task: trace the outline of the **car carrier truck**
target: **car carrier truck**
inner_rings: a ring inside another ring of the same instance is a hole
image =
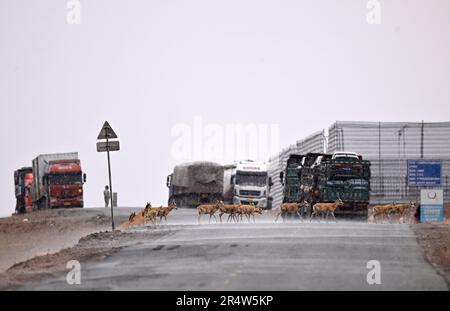
[[[311,153],[304,155],[291,155],[288,159],[285,172],[280,172],[280,177],[284,185],[283,198],[283,202],[299,202],[305,200],[313,204],[320,202],[333,202],[338,198],[344,201],[344,205],[336,211],[336,215],[346,215],[352,217],[367,217],[370,194],[370,162],[361,158],[363,157],[351,152],[335,152],[334,154],[316,153]]]

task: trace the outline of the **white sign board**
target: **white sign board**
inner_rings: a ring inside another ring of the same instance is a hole
[[[118,151],[120,150],[120,145],[119,141],[110,141],[108,142],[98,142],[97,145],[97,152]]]
[[[443,189],[421,189],[421,197],[420,220],[422,222],[431,222],[442,221],[444,220],[443,197]]]

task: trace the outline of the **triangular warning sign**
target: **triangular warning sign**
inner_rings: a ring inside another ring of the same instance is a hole
[[[118,138],[116,134],[112,128],[106,120],[97,138],[98,139],[114,139]]]

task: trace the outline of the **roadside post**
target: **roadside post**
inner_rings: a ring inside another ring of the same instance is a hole
[[[115,192],[112,194],[113,198],[113,207],[118,207],[118,196],[117,192]]]
[[[111,205],[111,211],[112,231],[115,231],[113,208],[114,204],[113,195],[111,172],[110,152],[115,151],[120,151],[120,146],[119,141],[110,141],[110,139],[116,139],[118,138],[116,134],[112,128],[106,120],[97,138],[99,140],[106,140],[106,142],[97,142],[97,152],[106,152],[107,154],[108,169],[109,181],[109,186]]]
[[[421,193],[420,220],[421,223],[430,222],[442,222],[444,219],[443,194],[443,189],[421,189]]]

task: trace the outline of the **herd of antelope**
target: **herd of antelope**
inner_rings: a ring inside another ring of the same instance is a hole
[[[225,204],[222,200],[212,204],[202,204],[197,207],[198,219],[200,225],[202,216],[209,216],[209,223],[213,219],[217,222],[222,222],[222,215],[228,215],[226,222],[239,222],[246,218],[248,222],[255,221],[255,215],[262,215],[262,209],[255,206],[253,202],[248,204]],[[276,212],[275,223],[281,217],[284,222],[287,215],[296,215],[302,220],[309,215],[309,220],[321,216],[325,216],[327,221],[330,215],[336,220],[334,213],[337,208],[345,204],[339,197],[334,203],[317,203],[312,206],[307,200],[299,203],[282,203]],[[165,207],[162,206],[153,208],[148,202],[143,211],[136,213],[132,213],[129,217],[129,223],[136,223],[136,219],[140,223],[145,224],[149,223],[156,224],[164,219],[167,223],[167,217],[177,206],[173,203]],[[415,204],[412,202],[404,204],[396,204],[395,202],[391,204],[379,205],[373,206],[371,215],[377,223],[377,217],[389,217],[394,214],[403,216],[408,209],[415,208]],[[219,216],[217,219],[216,214]]]
[[[406,210],[410,209],[414,209],[416,208],[416,204],[411,201],[408,203],[396,204],[394,201],[392,204],[378,205],[373,206],[372,211],[372,216],[374,219],[376,223],[377,221],[377,216],[381,216],[383,218],[388,217],[388,220],[391,215],[398,215],[401,217],[405,216],[404,215]]]
[[[252,216],[255,223],[255,214],[262,215],[262,209],[256,207],[253,203],[236,205],[232,204],[224,204],[221,200],[215,204],[208,204],[197,206],[198,216],[198,221],[200,224],[201,216],[204,215],[209,215],[209,222],[213,218],[217,221],[215,214],[218,213],[220,222],[222,222],[222,217],[224,214],[228,214],[227,222],[233,221],[238,222],[243,220],[244,215],[247,219],[249,223]],[[334,203],[317,203],[313,205],[312,210],[309,202],[305,201],[298,203],[285,203],[281,204],[276,214],[275,223],[281,215],[283,221],[285,221],[285,217],[290,214],[298,215],[302,219],[304,214],[308,215],[310,212],[310,220],[321,215],[325,215],[327,220],[330,214],[335,219],[334,211],[340,206],[345,205],[339,197]]]
[[[165,207],[161,206],[156,208],[153,208],[150,203],[147,203],[143,211],[142,211],[138,213],[133,212],[129,217],[128,222],[131,223],[137,218],[141,219],[144,225],[145,224],[149,222],[155,224],[159,216],[159,222],[161,222],[163,218],[164,218],[167,223],[167,217],[172,210],[177,208],[176,204],[170,204],[169,206]]]
[[[298,215],[300,219],[303,219],[303,216],[310,214],[309,220],[311,221],[314,218],[321,215],[325,215],[327,220],[330,214],[335,221],[334,211],[340,206],[344,205],[343,201],[339,197],[335,202],[331,203],[317,203],[313,205],[311,211],[311,204],[306,200],[300,203],[285,203],[281,204],[278,212],[276,216],[275,220],[276,222],[281,215],[283,222],[288,214],[294,214]]]
[[[253,202],[249,204],[225,204],[221,201],[214,204],[202,204],[197,207],[198,217],[198,222],[200,225],[202,215],[209,215],[209,223],[213,217],[217,223],[217,218],[215,214],[218,213],[220,222],[222,222],[222,217],[224,214],[228,214],[227,222],[233,221],[236,222],[242,221],[244,216],[247,218],[248,222],[250,222],[253,216],[253,222],[255,222],[255,215],[257,214],[262,215],[262,209],[255,206]]]

